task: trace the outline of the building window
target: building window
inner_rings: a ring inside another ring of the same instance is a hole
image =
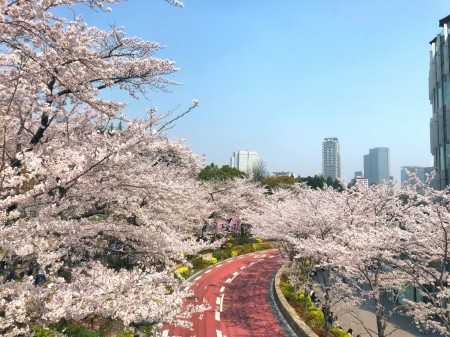
[[[449,102],[450,97],[449,92],[447,76],[445,75],[444,75],[442,80],[443,82],[442,87],[443,85],[443,100],[444,104],[448,102]]]

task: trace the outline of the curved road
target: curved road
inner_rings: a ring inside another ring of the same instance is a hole
[[[191,281],[190,289],[194,292],[195,302],[199,304],[205,299],[210,306],[209,310],[200,314],[195,314],[192,318],[193,330],[165,325],[162,336],[201,337],[265,337],[269,336],[276,337],[282,337],[286,336],[273,316],[271,308],[267,302],[267,286],[270,278],[281,265],[278,250],[270,250],[241,256],[216,265],[206,271]]]

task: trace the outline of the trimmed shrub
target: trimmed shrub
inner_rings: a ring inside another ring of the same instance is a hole
[[[205,266],[203,262],[203,260],[200,256],[199,258],[193,259],[191,262],[194,269],[197,270],[203,269]]]
[[[261,243],[264,241],[260,238],[255,238],[255,243]]]
[[[231,253],[231,257],[237,257],[239,255],[238,252],[239,251],[233,250]]]
[[[329,331],[333,336],[338,337],[349,337],[349,334],[345,331],[343,329],[339,328],[335,327],[337,328],[331,328]]]
[[[226,246],[227,249],[231,249],[233,247],[233,243],[227,243]]]
[[[252,244],[252,247],[254,251],[256,251],[261,250],[261,246],[258,244]]]
[[[175,272],[182,276],[183,278],[187,278],[189,274],[189,268],[184,266],[182,267],[177,268]]]
[[[202,261],[203,265],[207,265],[216,264],[217,262],[217,258],[215,257],[210,258],[212,259],[207,259],[203,258]]]
[[[298,296],[293,292],[293,288],[289,283],[281,281],[279,286],[282,293],[288,301],[298,301]]]
[[[298,297],[299,301],[300,301],[306,304],[306,306],[310,307],[311,305],[312,307],[312,301],[309,295],[307,295],[305,296],[304,292],[301,292]]]
[[[212,253],[213,257],[220,261],[220,260],[224,260],[232,256],[231,255],[230,251],[226,250],[220,250]]]
[[[101,336],[100,332],[90,330],[82,326],[73,324],[68,324],[65,329],[64,334],[69,337],[101,337]]]
[[[308,313],[309,311],[308,318],[308,324],[312,327],[323,327],[325,323],[325,320],[323,311],[319,308],[311,306],[312,307],[308,307]]]
[[[272,247],[270,242],[263,242],[258,245],[262,248],[259,248],[263,250],[267,249],[271,249]]]
[[[47,329],[43,327],[39,326],[35,326],[33,329],[35,334],[33,335],[36,337],[52,337],[56,331],[52,329]]]

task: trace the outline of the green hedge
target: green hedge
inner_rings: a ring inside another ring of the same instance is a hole
[[[336,328],[330,328],[329,331],[333,336],[338,337],[348,337],[350,336],[347,332],[340,328],[334,327]]]

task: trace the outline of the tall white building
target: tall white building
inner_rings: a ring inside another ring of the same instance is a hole
[[[339,142],[337,138],[325,138],[323,142],[322,155],[322,170],[323,176],[326,180],[329,176],[333,180],[341,178],[340,152],[340,147]]]
[[[240,150],[238,151],[233,153],[233,157],[232,155],[230,162],[230,166],[233,168],[236,168],[241,171],[245,173],[250,177],[252,175],[252,171],[253,167],[260,161],[259,155],[254,151]]]

